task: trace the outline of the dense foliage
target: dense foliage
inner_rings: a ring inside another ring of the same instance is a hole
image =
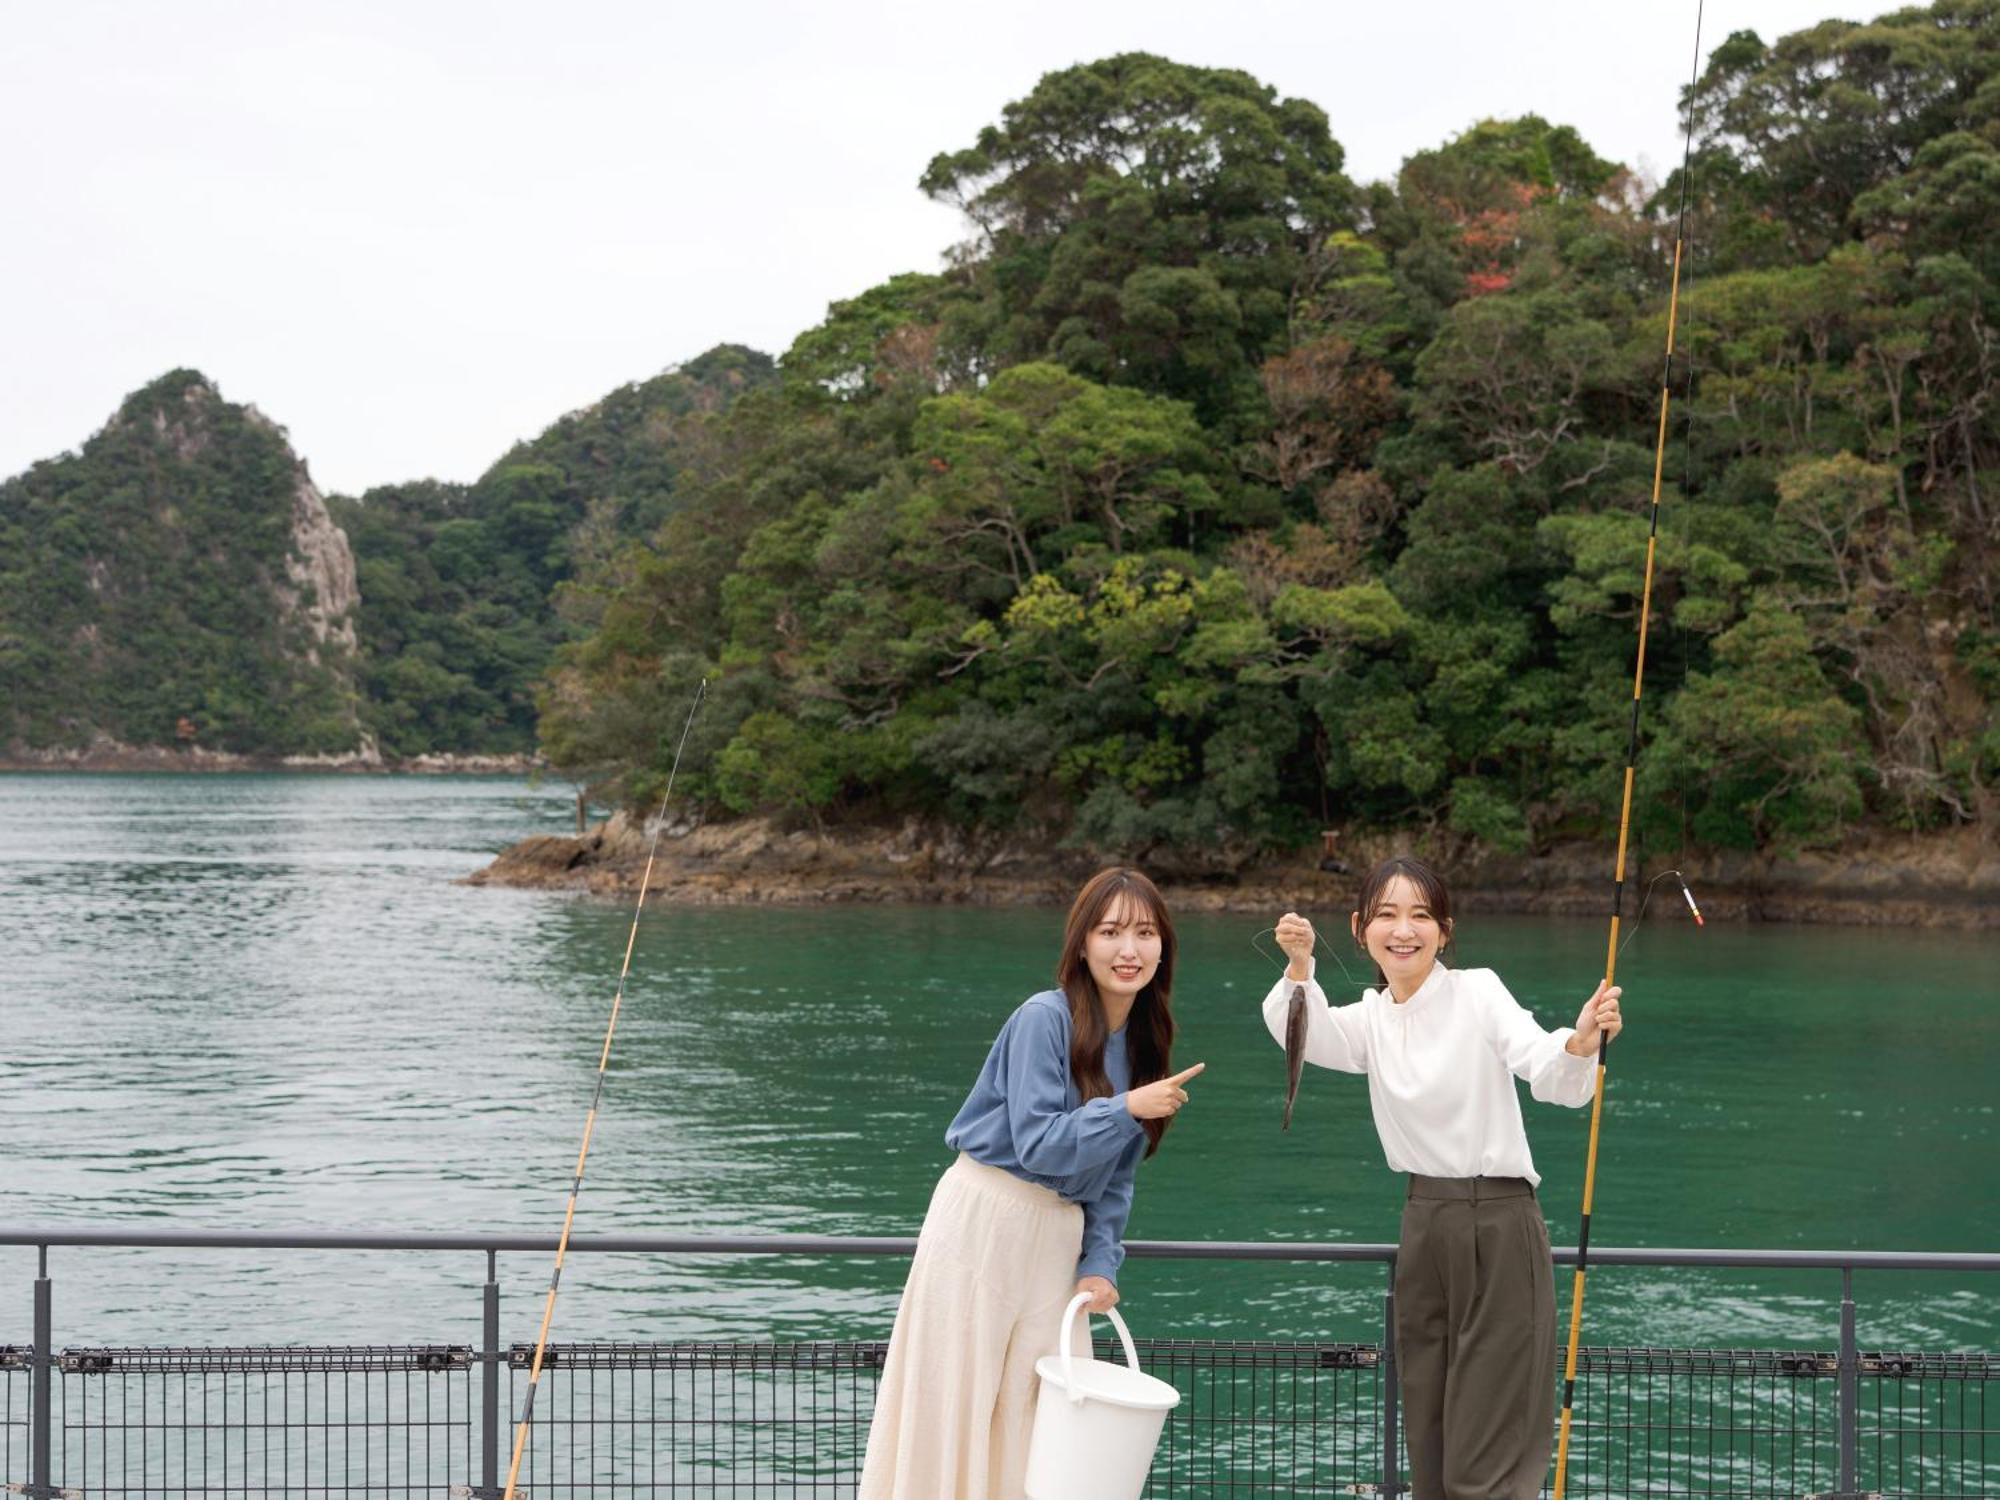
[[[44,462],[0,485],[0,743],[36,748],[85,744],[99,734],[135,746],[189,744],[238,753],[351,752],[357,740],[351,660],[337,640],[319,640],[299,606],[306,588],[289,567],[304,473],[280,429],[247,408],[230,404],[193,371],[175,371],[136,393],[80,452]]]
[[[559,610],[559,595],[581,566],[596,565],[610,550],[656,530],[675,509],[676,484],[685,460],[683,430],[728,405],[738,394],[775,378],[769,357],[727,345],[647,382],[626,386],[512,450],[471,486],[426,481],[376,488],[355,501],[336,497],[331,508],[353,545],[362,604],[359,614],[364,722],[386,755],[405,756],[438,752],[523,753],[535,747],[534,689],[556,644],[574,633]]]
[[[838,305],[782,359],[782,380],[680,424],[672,513],[639,541],[577,556],[565,641],[542,691],[541,742],[555,761],[643,800],[656,793],[696,680],[713,685],[692,753],[702,795],[724,808],[805,817],[922,813],[1126,851],[1288,845],[1324,823],[1443,827],[1505,849],[1605,833],[1616,806],[1651,489],[1678,179],[1653,194],[1567,129],[1536,118],[1482,123],[1367,189],[1348,182],[1323,112],[1236,74],[1131,54],[1050,75],[967,148],[936,157],[921,186],[965,210],[973,235],[942,275],[904,275]],[[1694,205],[1680,335],[1694,378],[1667,453],[1640,802],[1652,838],[1780,848],[1835,838],[1860,819],[1916,828],[1993,819],[2000,651],[1992,593],[1993,370],[2000,275],[2000,3],[1948,0],[1862,25],[1832,21],[1769,46],[1745,32],[1722,44],[1692,92]]]
[[[1943,0],[1860,24],[1833,20],[1770,44],[1741,32],[1721,44],[1685,100],[1696,129],[1690,171],[1654,188],[1544,118],[1480,122],[1375,185],[1350,182],[1324,112],[1238,73],[1129,54],[1049,75],[967,146],[932,159],[920,188],[964,210],[970,234],[939,274],[903,274],[837,304],[779,360],[727,346],[566,418],[467,486],[418,481],[330,502],[358,563],[360,652],[352,664],[300,637],[279,577],[299,468],[278,434],[183,371],[145,390],[91,445],[0,486],[0,742],[71,743],[91,733],[259,750],[349,748],[364,730],[390,755],[529,750],[635,804],[656,796],[697,680],[712,684],[686,783],[713,808],[815,821],[910,816],[1136,854],[1290,847],[1321,826],[1419,827],[1513,851],[1606,834],[1616,811],[1651,497],[1677,209],[1687,188],[1688,219],[1640,761],[1640,836],[1661,843],[1789,850],[1863,827],[1994,826],[2000,771],[2000,629],[1993,596],[1996,328],[2000,321],[2000,0]]]

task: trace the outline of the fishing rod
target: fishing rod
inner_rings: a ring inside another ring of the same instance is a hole
[[[528,1386],[516,1432],[504,1494],[506,1500],[514,1500],[518,1475],[530,1430],[532,1411],[544,1362],[544,1356],[578,1198],[603,1091],[609,1056],[634,951],[638,926],[673,785],[692,723],[705,696],[706,678],[702,679],[691,703],[654,824],[647,859],[601,1051],[593,1095],[586,1119],[533,1357]]]
[[[1694,97],[1699,79],[1703,0],[1698,0],[1693,63],[1686,103],[1684,152],[1661,383],[1657,437],[1630,717],[1604,981],[1607,988],[1613,985],[1620,946],[1618,941],[1638,745],[1640,712],[1666,445],[1683,250],[1686,237],[1691,170]],[[1600,1029],[1572,1298],[1552,1500],[1564,1500],[1574,1405],[1575,1379],[1588,1261],[1589,1238],[1610,1040]],[[1692,362],[1687,361],[1686,396],[1691,402]],[[1699,922],[1699,912],[1683,881],[1682,889]]]

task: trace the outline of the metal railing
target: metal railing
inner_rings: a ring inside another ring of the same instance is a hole
[[[0,1346],[0,1482],[26,1496],[351,1494],[495,1496],[531,1348],[502,1341],[498,1255],[554,1250],[554,1236],[48,1228],[0,1229],[0,1244],[37,1248],[31,1343]],[[1841,1295],[1834,1348],[1809,1350],[1590,1348],[1581,1352],[1570,1492],[1580,1497],[1700,1497],[1704,1500],[2000,1496],[2000,1354],[1863,1352],[1856,1343],[1855,1272],[1979,1273],[2000,1270],[2000,1255],[1596,1249],[1596,1265],[1839,1272]],[[554,1344],[522,1480],[528,1495],[852,1496],[866,1437],[884,1343],[833,1341]],[[480,1346],[53,1347],[52,1247],[478,1252],[486,1256]],[[1391,1289],[1384,1289],[1378,1337],[1361,1343],[1137,1340],[1143,1364],[1184,1393],[1165,1430],[1147,1494],[1160,1500],[1219,1495],[1402,1494]],[[603,1235],[573,1237],[570,1251],[693,1255],[908,1255],[912,1238]],[[1132,1257],[1373,1263],[1393,1268],[1393,1245],[1134,1241]]]

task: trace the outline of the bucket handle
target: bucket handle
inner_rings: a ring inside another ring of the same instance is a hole
[[[1092,1299],[1091,1293],[1079,1293],[1067,1304],[1061,1328],[1060,1341],[1060,1357],[1065,1391],[1071,1403],[1080,1403],[1084,1396],[1073,1378],[1072,1355],[1073,1336],[1078,1314]],[[1113,1325],[1121,1341],[1129,1368],[1135,1372],[1141,1371],[1136,1349],[1126,1324],[1114,1307],[1103,1314]]]

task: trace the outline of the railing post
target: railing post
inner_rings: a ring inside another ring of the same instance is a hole
[[[1858,1496],[1858,1356],[1852,1267],[1842,1271],[1843,1284],[1837,1366],[1839,1451],[1837,1493],[1844,1497]]]
[[[1401,1493],[1399,1457],[1399,1385],[1397,1371],[1395,1329],[1394,1257],[1388,1264],[1388,1285],[1384,1294],[1382,1348],[1383,1419],[1380,1494],[1391,1499]]]
[[[33,1312],[34,1349],[31,1366],[30,1494],[44,1498],[53,1494],[51,1473],[52,1357],[52,1285],[48,1275],[47,1245],[38,1246],[38,1277],[34,1283]]]
[[[498,1458],[499,1454],[500,1360],[499,1287],[497,1281],[497,1251],[489,1249],[487,1253],[487,1278],[483,1291],[481,1463],[481,1493],[488,1496],[499,1495]]]

